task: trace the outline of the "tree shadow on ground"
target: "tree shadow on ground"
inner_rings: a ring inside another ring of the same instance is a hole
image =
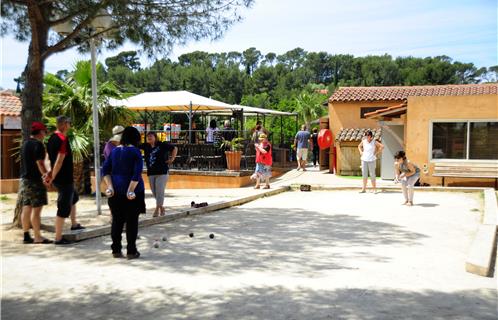
[[[468,290],[449,292],[428,290],[424,291],[411,291],[387,289],[372,289],[342,288],[328,291],[297,287],[293,289],[278,286],[274,287],[248,287],[235,290],[218,291],[204,294],[190,293],[158,287],[139,288],[131,292],[113,289],[108,291],[95,285],[79,288],[78,299],[72,299],[60,291],[39,292],[34,299],[21,295],[4,297],[2,304],[2,319],[21,319],[25,320],[44,319],[174,319],[270,319],[274,320],[287,319],[380,319],[384,320],[395,319],[457,319],[462,320],[471,319],[490,320],[497,318],[496,303],[496,292],[492,290]]]
[[[3,255],[28,255],[42,259],[55,256],[67,259],[79,259],[82,263],[100,265],[113,265],[117,263],[128,263],[135,267],[150,270],[156,268],[167,268],[174,272],[184,272],[194,274],[206,274],[227,275],[238,274],[240,270],[285,272],[289,274],[310,277],[319,277],[320,273],[335,269],[356,269],[356,265],[366,261],[373,262],[388,263],[391,258],[382,254],[382,250],[369,250],[368,248],[396,245],[409,246],[419,245],[426,236],[394,224],[359,218],[358,216],[338,213],[334,214],[325,214],[321,212],[299,209],[250,208],[238,207],[209,214],[181,219],[167,224],[151,226],[140,230],[141,238],[137,243],[142,255],[141,259],[134,261],[127,261],[112,259],[110,253],[110,236],[89,240],[65,247],[55,247],[24,246],[10,243],[3,246]],[[151,246],[155,238],[159,240],[165,235],[169,238],[167,242],[160,241],[160,248],[156,249]],[[213,240],[208,237],[211,232],[216,236]],[[196,234],[193,238],[188,237],[189,232]]]

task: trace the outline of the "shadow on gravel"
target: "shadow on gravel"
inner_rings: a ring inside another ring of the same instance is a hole
[[[280,271],[289,274],[310,277],[319,277],[321,273],[333,269],[354,269],[357,262],[372,261],[386,263],[391,259],[379,253],[380,250],[364,250],[368,247],[398,245],[411,246],[418,245],[425,235],[413,232],[394,224],[364,219],[349,214],[324,214],[319,212],[298,209],[250,208],[239,208],[220,211],[205,215],[186,218],[170,223],[148,227],[139,231],[141,238],[137,242],[142,255],[141,259],[135,261],[117,260],[111,258],[109,236],[89,240],[65,247],[46,246],[42,248],[38,247],[7,243],[2,248],[4,257],[12,255],[27,255],[40,258],[56,258],[79,260],[84,264],[109,265],[124,263],[146,270],[157,268],[165,268],[173,272],[182,272],[194,274],[206,274],[227,275],[238,274],[240,270],[253,271]],[[160,248],[156,249],[152,247],[154,239],[161,239],[166,234],[168,238],[167,242],[160,241]],[[214,239],[209,239],[210,232],[216,235]],[[193,238],[188,237],[189,232],[196,234]]]
[[[88,294],[80,294],[78,300],[66,301],[63,292],[41,292],[37,298],[27,299],[22,296],[10,296],[2,300],[2,319],[21,319],[25,320],[44,319],[179,319],[270,319],[274,320],[287,319],[402,319],[456,319],[463,320],[470,319],[490,320],[497,318],[496,303],[496,294],[490,290],[471,290],[450,292],[434,291],[413,292],[392,290],[340,289],[330,291],[312,290],[305,288],[298,288],[291,290],[281,287],[249,287],[239,290],[199,295],[185,294],[177,290],[166,290],[160,287],[137,289],[132,294],[117,290],[106,291],[96,286],[91,286],[80,289]]]

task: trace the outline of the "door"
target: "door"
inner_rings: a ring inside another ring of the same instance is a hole
[[[403,150],[404,132],[404,126],[401,124],[394,125],[388,124],[382,126],[382,141],[384,148],[381,158],[381,179],[390,180],[394,180],[394,155],[398,150]]]

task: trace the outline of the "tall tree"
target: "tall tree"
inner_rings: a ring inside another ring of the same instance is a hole
[[[113,33],[113,39],[104,44],[108,47],[113,48],[123,44],[126,39],[141,46],[150,56],[158,52],[167,53],[174,44],[205,38],[219,38],[226,29],[241,18],[238,10],[242,7],[249,7],[254,0],[196,0],[158,1],[86,0],[69,1],[57,0],[48,1],[34,0],[6,0],[2,2],[1,11],[2,19],[0,27],[2,36],[11,32],[18,40],[30,42],[25,70],[26,81],[22,96],[22,126],[23,138],[28,137],[31,122],[42,118],[42,99],[44,66],[46,59],[55,53],[75,47],[87,51],[90,38],[100,37],[105,34]],[[93,21],[102,16],[104,11],[112,16],[112,22],[109,26],[95,32],[91,30]],[[68,34],[59,35],[52,31],[54,27],[63,24],[73,26]]]
[[[243,63],[245,67],[247,75],[251,75],[253,73],[257,66],[262,56],[260,51],[253,47],[252,47],[242,52],[243,58]]]

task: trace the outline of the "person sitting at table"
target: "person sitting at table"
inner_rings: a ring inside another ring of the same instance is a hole
[[[214,143],[215,141],[215,134],[213,134],[217,131],[219,131],[219,127],[218,129],[215,118],[210,121],[209,127],[207,128],[206,129],[206,143]]]

